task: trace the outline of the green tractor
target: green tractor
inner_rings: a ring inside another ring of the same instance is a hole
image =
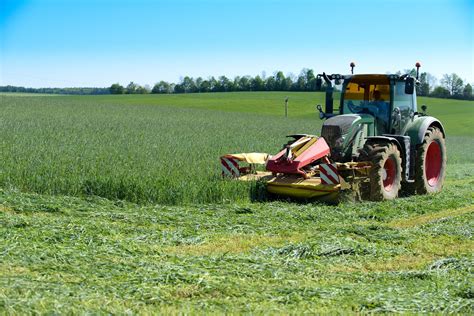
[[[442,188],[446,171],[446,160],[445,131],[440,121],[434,117],[426,115],[426,106],[422,106],[422,112],[418,111],[415,85],[419,83],[418,79],[420,64],[416,63],[416,76],[391,74],[385,75],[372,74],[368,75],[333,75],[320,74],[317,78],[317,85],[320,89],[323,78],[326,84],[326,100],[325,111],[318,105],[321,119],[326,119],[322,128],[321,135],[326,141],[331,149],[331,158],[337,162],[366,161],[371,162],[372,166],[369,172],[369,181],[363,184],[362,198],[372,200],[383,200],[396,198],[401,190],[411,194],[423,194],[439,192]],[[334,111],[333,104],[334,87],[332,81],[342,85],[341,97],[338,111]],[[352,73],[355,65],[351,63]]]
[[[442,188],[446,171],[445,129],[439,120],[426,114],[426,107],[422,105],[422,112],[418,111],[415,87],[418,83],[419,63],[416,64],[416,77],[409,75],[385,74],[353,75],[353,69],[355,65],[351,62],[351,75],[321,74],[317,75],[316,84],[319,91],[325,81],[325,111],[318,105],[319,115],[324,121],[320,137],[306,134],[290,135],[293,139],[287,143],[279,153],[273,156],[264,153],[230,154],[221,157],[222,173],[224,177],[230,177],[245,181],[252,180],[260,180],[266,184],[267,191],[273,195],[307,199],[338,200],[342,196],[348,196],[342,192],[354,193],[356,199],[377,201],[395,199],[402,190],[407,194],[423,194],[439,192]],[[340,87],[341,92],[339,108],[334,111],[334,100],[335,86]],[[266,172],[258,172],[252,165],[264,164]],[[250,166],[240,167],[241,162],[247,162]]]

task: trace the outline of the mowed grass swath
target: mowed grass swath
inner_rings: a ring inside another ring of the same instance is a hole
[[[152,313],[190,314],[215,313],[277,313],[290,314],[317,313],[391,312],[472,313],[473,293],[472,287],[474,199],[471,187],[474,183],[473,164],[463,164],[449,170],[445,190],[434,196],[415,196],[377,203],[342,203],[336,206],[306,203],[268,202],[174,206],[160,205],[139,205],[123,201],[113,201],[96,197],[79,198],[22,193],[0,189],[0,312],[8,314]]]
[[[142,203],[178,204],[247,201],[250,197],[252,183],[221,181],[218,157],[223,154],[237,152],[261,152],[276,153],[285,141],[285,135],[297,133],[319,134],[321,122],[317,117],[314,105],[322,102],[323,93],[218,93],[214,94],[128,96],[54,97],[1,96],[1,135],[0,186],[47,194],[93,195]],[[464,154],[464,150],[474,151],[473,131],[468,128],[473,124],[474,109],[472,102],[434,99],[423,99],[418,102],[428,104],[429,111],[447,123],[449,164],[473,162],[474,158]],[[284,97],[290,96],[290,118],[284,119]]]

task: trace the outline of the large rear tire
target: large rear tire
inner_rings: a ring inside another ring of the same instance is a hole
[[[430,194],[440,192],[443,185],[446,173],[446,163],[447,159],[445,141],[444,136],[440,129],[436,127],[429,127],[425,135],[423,142],[417,149],[415,167],[415,189],[417,194]]]
[[[398,195],[401,185],[402,170],[400,153],[396,145],[389,143],[366,143],[360,153],[359,160],[362,161],[368,161],[372,163],[369,178],[370,181],[362,186],[362,198],[374,201],[378,201],[395,199]]]

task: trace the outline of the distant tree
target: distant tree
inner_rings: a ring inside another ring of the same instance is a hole
[[[174,83],[170,83],[169,86],[169,93],[174,93],[176,84]]]
[[[271,76],[265,80],[265,90],[268,91],[275,91],[276,89],[276,84],[275,77]]]
[[[428,81],[428,73],[424,72],[420,74],[420,84],[416,86],[417,90],[417,95],[421,96],[425,96],[429,95],[430,89],[430,85]]]
[[[472,87],[470,83],[466,84],[463,90],[463,98],[466,99],[472,99],[473,97],[472,91]]]
[[[437,78],[433,75],[429,73],[426,73],[426,80],[428,83],[430,87],[430,91],[436,86],[437,82]]]
[[[316,91],[316,78],[312,69],[307,69],[305,73],[305,81],[306,85],[305,90],[308,91]]]
[[[213,92],[217,92],[219,88],[219,84],[218,80],[214,77],[212,75],[209,79],[210,88],[211,90],[209,91]]]
[[[130,82],[127,86],[125,92],[127,94],[135,94],[137,90],[138,86],[138,85],[133,82]]]
[[[437,86],[430,95],[430,96],[435,97],[442,98],[446,98],[450,97],[450,91],[444,87],[440,86]]]
[[[174,89],[173,88],[174,93],[183,93],[185,92],[184,85],[182,84],[175,84]]]
[[[285,84],[286,88],[287,86],[287,90],[291,91],[295,91],[295,83],[297,79],[297,77],[291,72],[286,75]]]
[[[200,86],[200,91],[203,92],[210,92],[211,90],[211,84],[209,80],[203,80]]]
[[[202,85],[203,81],[204,81],[202,77],[197,77],[199,78],[196,78],[195,82],[195,86],[196,92],[202,92]]]
[[[305,91],[306,87],[306,74],[303,70],[298,77],[295,83],[294,84],[294,90],[297,91]]]
[[[138,86],[136,90],[135,89],[135,94],[146,94],[149,92],[144,88],[146,87]]]
[[[242,91],[242,89],[240,85],[240,81],[241,77],[239,76],[235,76],[237,77],[234,77],[232,85],[232,91]]]
[[[442,79],[441,80],[441,85],[448,90],[451,96],[461,96],[463,91],[463,81],[457,74],[453,73],[451,75],[447,74],[444,74]]]
[[[239,82],[239,86],[241,90],[242,91],[250,91],[251,89],[251,77],[249,76],[244,76],[240,78]]]
[[[111,94],[123,94],[125,90],[124,91],[124,87],[117,83],[114,84],[113,83],[109,89]]]
[[[219,87],[219,91],[221,92],[225,92],[232,91],[232,87],[233,87],[232,81],[231,81],[225,76],[220,76],[218,81]]]
[[[184,90],[185,93],[192,93],[197,91],[196,85],[192,77],[186,76],[185,78],[184,76],[182,83]]]
[[[147,94],[149,93],[149,89],[146,88],[148,87],[137,85],[136,90],[135,88],[135,93],[138,94]]]
[[[173,92],[169,83],[164,81],[160,81],[159,83],[156,83],[151,91],[151,93],[155,93],[155,94],[159,93],[160,94],[169,93]]]
[[[293,81],[292,76],[288,75],[287,77],[286,75],[284,82],[283,81],[282,86],[284,91],[288,91],[292,90],[293,85]]]
[[[252,78],[250,83],[250,87],[252,91],[264,91],[265,89],[265,83],[263,79],[258,75],[256,77]]]
[[[284,75],[282,71],[277,71],[274,76],[275,83],[274,88],[275,91],[284,91],[285,89],[285,81],[286,77]]]

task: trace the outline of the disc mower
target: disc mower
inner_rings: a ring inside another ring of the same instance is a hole
[[[409,194],[423,194],[440,192],[445,178],[446,164],[445,130],[439,120],[426,114],[426,106],[422,106],[422,112],[418,111],[415,87],[418,83],[420,63],[416,63],[416,76],[392,74],[353,74],[354,63],[351,63],[351,75],[346,75],[321,73],[317,75],[316,84],[318,90],[325,89],[325,110],[317,104],[320,119],[325,120],[322,126],[320,136],[305,134],[289,135],[291,139],[280,152],[273,156],[261,153],[239,154],[229,154],[221,157],[222,172],[223,176],[246,181],[257,180],[264,182],[268,192],[280,196],[310,199],[336,200],[344,193],[348,193],[357,199],[378,201],[394,199],[403,191]],[[334,109],[333,93],[337,87],[341,87],[341,95],[338,109]],[[265,171],[256,171],[259,164],[265,166]]]

